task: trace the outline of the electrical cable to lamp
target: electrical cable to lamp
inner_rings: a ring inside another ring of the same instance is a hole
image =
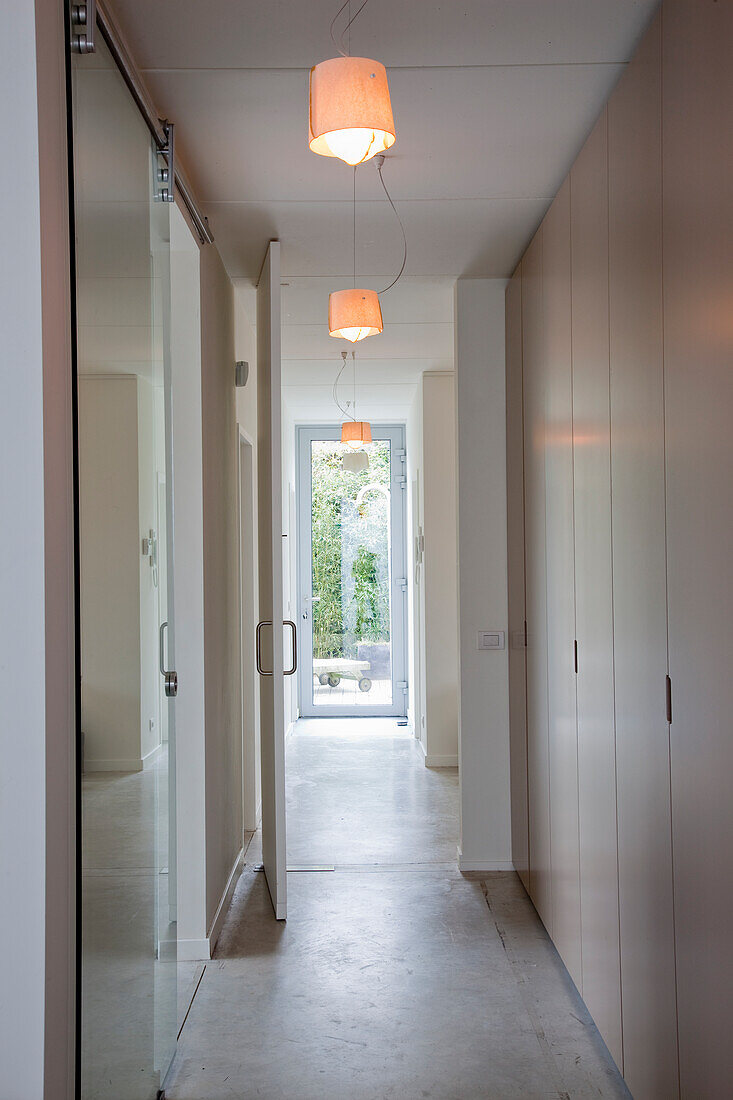
[[[330,24],[330,34],[333,44],[342,56],[347,57],[350,52],[349,48],[344,46],[344,40],[345,36],[358,16],[367,4],[369,0],[364,0],[356,12],[349,20],[337,39],[334,33],[335,24],[344,10],[349,7],[351,0],[346,0],[339,9]]]

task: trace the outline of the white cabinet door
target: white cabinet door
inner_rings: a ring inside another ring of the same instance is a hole
[[[524,485],[523,381],[522,348],[522,278],[520,265],[507,287],[505,316],[507,337],[506,348],[507,496],[508,562],[509,672],[512,860],[525,888],[529,889],[529,843],[528,830],[525,611]]]
[[[666,595],[662,303],[661,28],[659,17],[648,33],[609,102],[609,272],[611,436],[619,896],[623,1023],[624,1076],[636,1100],[672,1099],[678,1096],[669,745],[664,683],[667,672],[667,599]]]
[[[529,893],[546,928],[552,935],[552,916],[550,850],[550,805],[547,699],[547,644],[545,536],[545,445],[543,347],[542,232],[541,227],[528,249],[522,264],[522,307],[525,431],[524,435],[526,508],[525,513],[527,637],[527,739],[529,830]]]
[[[663,7],[663,256],[669,626],[669,668],[672,684],[671,765],[681,1095],[686,1098],[730,1096],[733,1075],[733,1044],[730,1039],[733,887],[733,796],[733,725],[731,714],[733,591],[733,434],[730,427],[733,404],[733,219],[731,215],[733,65],[733,5],[674,0]]]
[[[582,995],[617,1064],[622,1067],[616,804],[612,583],[608,284],[607,116],[605,110],[571,170],[572,305],[573,317],[573,432],[575,491],[576,615],[578,650],[578,772],[582,933]]]
[[[571,315],[570,183],[566,179],[543,222],[543,368],[545,379],[545,512],[547,587],[547,670],[552,884],[553,940],[576,985],[581,988],[581,928],[578,803],[578,753],[574,651],[575,629],[573,484]]]

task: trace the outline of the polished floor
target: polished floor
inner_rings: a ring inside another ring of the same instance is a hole
[[[301,721],[288,743],[289,917],[286,924],[273,919],[255,836],[213,961],[208,963],[183,1029],[167,1093],[168,1100],[388,1100],[479,1100],[627,1098],[628,1092],[515,875],[504,873],[465,878],[455,864],[458,786],[455,770],[428,771],[413,739],[391,720],[324,720]]]
[[[177,969],[171,892],[176,892],[170,869],[168,817],[168,758],[165,744],[149,767],[139,772],[84,773],[82,784],[82,856],[81,901],[82,935],[81,1093],[84,1100],[121,1100],[128,1097],[155,1096],[171,1058],[177,1031]]]

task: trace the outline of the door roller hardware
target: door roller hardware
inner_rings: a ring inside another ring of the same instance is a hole
[[[71,48],[73,52],[83,54],[95,52],[96,12],[96,0],[88,0],[80,4],[72,3],[70,7],[71,23]]]

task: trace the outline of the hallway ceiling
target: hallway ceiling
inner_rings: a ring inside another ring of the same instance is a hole
[[[383,171],[406,227],[409,249],[406,280],[384,298],[385,332],[360,346],[360,359],[376,362],[395,384],[412,383],[421,370],[452,366],[452,286],[457,276],[510,276],[657,5],[655,0],[372,0],[351,28],[351,53],[379,58],[388,69],[398,139]],[[334,54],[328,27],[339,5],[335,0],[155,0],[113,0],[114,10],[159,110],[176,122],[177,146],[232,279],[248,284],[256,280],[268,239],[282,240],[282,272],[286,282],[284,348],[287,377],[308,364],[308,385],[317,374],[314,363],[327,364],[330,378],[341,345],[328,337],[324,324],[328,290],[337,289],[352,272],[352,170],[341,162],[312,155],[307,146],[308,72],[312,65]],[[379,184],[373,161],[357,169],[357,282],[378,288],[388,283],[401,264],[401,238]],[[436,311],[420,300],[424,276],[427,280]]]

